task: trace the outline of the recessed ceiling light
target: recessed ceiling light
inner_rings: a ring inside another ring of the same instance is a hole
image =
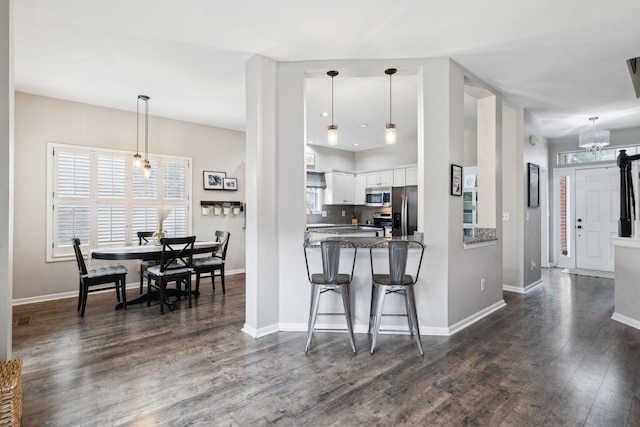
[[[332,115],[328,112],[323,112],[319,115],[322,117],[329,117]]]
[[[353,146],[360,146],[360,144],[358,143],[353,143]]]
[[[370,126],[366,123],[365,123],[358,125],[362,128],[366,128]]]

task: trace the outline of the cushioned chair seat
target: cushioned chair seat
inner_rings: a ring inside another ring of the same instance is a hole
[[[197,268],[199,267],[203,267],[218,266],[224,263],[224,260],[217,258],[209,256],[209,257],[194,258],[193,261],[193,266]]]
[[[83,275],[84,277],[91,278],[103,277],[112,275],[123,274],[127,274],[127,268],[120,264],[115,264],[113,265],[104,265],[92,267],[88,268],[86,275]]]
[[[165,271],[161,271],[161,269],[159,265],[155,265],[148,268],[148,272],[156,276],[173,275],[177,275],[186,273],[190,273],[193,269],[187,267],[177,268]]]
[[[387,274],[374,274],[373,277],[373,282],[377,284],[386,285],[390,285],[390,276]],[[403,281],[403,285],[411,285],[414,283],[413,278],[409,275],[404,275]]]
[[[315,284],[325,284],[324,280],[324,276],[321,272],[316,274],[312,274],[311,277],[311,282]],[[339,274],[337,278],[336,284],[345,284],[350,283],[350,275],[346,274]]]

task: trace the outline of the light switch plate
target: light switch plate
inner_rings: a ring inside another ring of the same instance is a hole
[[[503,212],[502,216],[502,220],[505,221],[509,221],[509,213],[507,212]]]

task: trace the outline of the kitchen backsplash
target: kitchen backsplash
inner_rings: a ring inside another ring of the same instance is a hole
[[[323,209],[327,214],[326,218],[319,214],[307,214],[307,224],[320,224],[324,223],[329,224],[351,224],[351,220],[354,213],[358,218],[358,223],[363,224],[369,221],[373,222],[373,217],[374,213],[382,211],[390,212],[390,208],[371,207],[358,205],[354,206],[350,205],[324,205]],[[345,216],[341,215],[344,210]]]

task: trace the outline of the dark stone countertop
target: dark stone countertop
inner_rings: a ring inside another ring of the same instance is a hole
[[[354,243],[357,248],[381,248],[385,247],[385,243],[394,240],[411,241],[417,243],[412,236],[401,236],[397,237],[334,237],[323,239],[315,239],[308,242],[308,247],[319,247],[322,240],[339,240],[348,241]],[[306,240],[304,244],[307,244]]]

